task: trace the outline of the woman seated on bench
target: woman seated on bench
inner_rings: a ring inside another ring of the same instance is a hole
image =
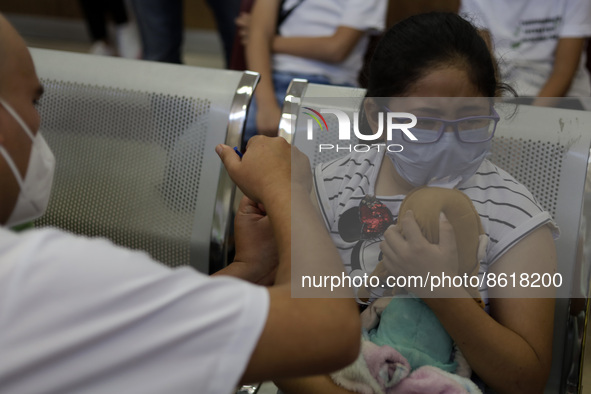
[[[420,234],[401,234],[394,225],[402,199],[412,190],[425,185],[455,188],[467,195],[475,206],[489,241],[479,270],[488,274],[553,273],[556,268],[556,254],[553,238],[559,232],[549,213],[545,212],[528,190],[509,175],[486,159],[498,119],[493,107],[494,98],[504,89],[511,89],[497,82],[494,62],[485,43],[471,24],[455,14],[432,13],[414,16],[398,23],[385,34],[378,46],[371,63],[367,96],[363,106],[370,134],[382,130],[377,117],[388,111],[413,113],[418,119],[417,127],[409,129],[418,139],[394,129],[385,144],[398,144],[404,146],[401,152],[389,152],[384,146],[319,165],[315,171],[315,188],[320,209],[350,275],[370,274],[381,260],[390,275],[399,276],[449,274],[458,271],[457,250],[454,237],[440,238],[439,244],[431,244]],[[552,353],[554,290],[535,293],[530,289],[520,293],[516,289],[488,287],[486,281],[479,291],[486,308],[480,307],[465,288],[439,288],[431,292],[415,288],[406,289],[422,299],[434,313],[463,355],[479,381],[498,392],[542,392],[549,375]],[[303,379],[276,382],[283,392],[308,393],[348,392],[334,383],[329,376],[315,376]],[[405,228],[417,227],[413,214],[407,213],[397,219]],[[385,221],[385,225],[370,226],[370,217]],[[440,225],[442,230],[450,227],[445,219]]]

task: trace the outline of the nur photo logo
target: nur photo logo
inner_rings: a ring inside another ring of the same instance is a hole
[[[303,107],[310,112],[302,112],[310,117],[307,123],[307,140],[314,140],[315,127],[314,124],[318,125],[316,132],[336,133],[329,130],[328,124],[323,114],[328,114],[336,117],[338,128],[337,134],[329,136],[336,143],[320,143],[318,147],[319,152],[330,150],[354,152],[367,152],[373,147],[377,146],[379,150],[384,145],[389,152],[399,152],[403,150],[402,144],[387,144],[386,142],[392,140],[392,135],[394,130],[399,130],[407,136],[405,137],[415,142],[417,139],[410,130],[417,125],[417,120],[416,116],[410,113],[402,112],[378,112],[378,129],[372,134],[365,134],[360,131],[359,122],[360,117],[358,111],[353,112],[351,122],[350,115],[343,111],[333,108],[316,110],[309,107]],[[351,130],[356,138],[361,141],[369,141],[375,143],[369,144],[365,143],[357,144],[340,144],[341,141],[352,141],[352,137]],[[385,133],[385,139],[382,137]]]

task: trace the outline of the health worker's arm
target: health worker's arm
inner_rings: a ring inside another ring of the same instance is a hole
[[[302,393],[313,394],[323,394],[327,393],[336,394],[347,394],[354,393],[336,384],[329,375],[315,375],[300,378],[282,379],[274,380],[275,385],[280,388],[283,393],[288,394],[298,394]],[[317,215],[321,218],[322,216],[316,192],[313,186],[309,195]]]
[[[267,286],[273,285],[278,264],[278,252],[270,221],[262,204],[258,204],[244,196],[239,205],[234,222],[235,242],[236,253],[233,262],[226,267],[215,273],[211,276],[227,275],[240,278],[256,284]]]
[[[263,204],[270,222],[277,245],[279,262],[273,286],[269,288],[270,306],[267,321],[241,381],[249,382],[325,373],[344,367],[355,359],[359,353],[360,323],[357,307],[348,288],[335,295],[325,288],[311,289],[310,298],[292,298],[291,290],[292,268],[298,272],[312,272],[324,275],[341,275],[343,268],[339,255],[315,210],[309,197],[311,182],[310,166],[306,157],[295,148],[291,149],[284,139],[259,136],[251,139],[241,160],[229,146],[220,146],[219,154],[233,180],[252,201]],[[333,298],[315,298],[329,296]]]

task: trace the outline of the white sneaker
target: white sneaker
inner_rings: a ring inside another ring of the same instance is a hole
[[[89,51],[90,54],[98,55],[103,56],[115,56],[116,54],[114,48],[113,48],[104,41],[101,40],[99,41],[94,42]]]
[[[118,55],[125,58],[137,59],[141,58],[141,45],[136,25],[130,22],[116,26],[116,42]]]

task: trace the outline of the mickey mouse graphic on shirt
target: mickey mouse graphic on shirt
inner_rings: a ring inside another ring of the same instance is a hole
[[[358,207],[352,208],[343,213],[339,219],[338,226],[338,232],[342,239],[347,242],[353,242],[358,241],[353,250],[351,256],[351,266],[352,272],[359,271],[370,273],[376,265],[382,258],[380,248],[371,246],[382,241],[384,233],[389,226],[395,224],[396,221],[391,211],[379,200],[375,196],[367,194],[361,201]]]

